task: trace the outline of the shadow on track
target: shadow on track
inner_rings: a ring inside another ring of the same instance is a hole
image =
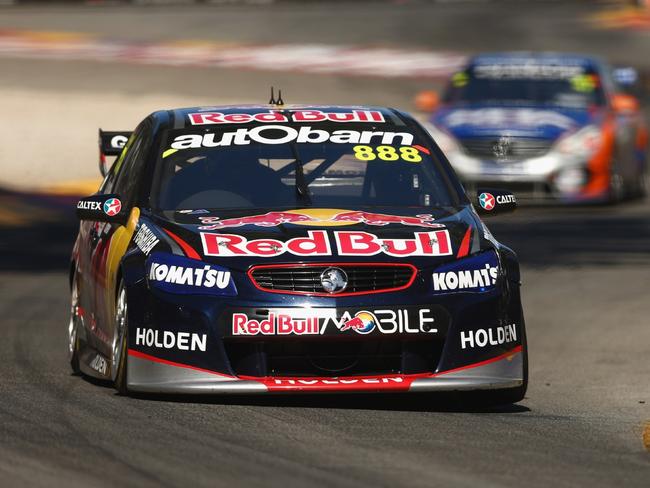
[[[150,394],[142,394],[132,395],[136,400],[176,403],[269,407],[329,409],[419,412],[498,413],[510,414],[525,413],[531,411],[528,407],[517,404],[512,404],[489,406],[481,406],[468,401],[469,397],[459,393],[451,392],[392,394],[383,393],[375,394],[371,393],[361,394],[335,394],[266,395],[260,396],[228,395],[189,396]]]
[[[483,406],[471,401],[473,393],[445,392],[433,393],[357,393],[335,394],[319,393],[250,395],[189,395],[138,393],[130,393],[129,398],[136,401],[193,404],[296,408],[365,410],[384,411],[460,413],[496,413],[513,414],[531,412],[528,407],[518,404]],[[110,381],[95,378],[88,375],[69,373],[73,376],[79,377],[94,387],[104,388],[118,400],[127,400],[114,390]]]
[[[634,202],[612,207],[586,207],[564,208],[559,207],[539,208],[521,208],[515,215],[484,220],[498,240],[515,250],[519,257],[522,265],[531,267],[600,265],[605,266],[630,265],[650,265],[650,209],[646,202]]]

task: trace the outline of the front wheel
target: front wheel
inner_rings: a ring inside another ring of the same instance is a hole
[[[610,172],[609,191],[609,195],[608,204],[614,205],[622,201],[625,197],[627,192],[626,187],[625,181],[618,168],[617,164],[613,162]]]
[[[80,374],[79,355],[79,300],[77,280],[76,272],[73,277],[71,289],[71,309],[68,330],[68,360],[73,373],[77,375]]]
[[[115,318],[115,330],[113,342],[111,364],[111,372],[114,386],[121,395],[128,395],[127,379],[128,371],[127,361],[128,351],[128,308],[126,290],[122,282],[118,289]]]

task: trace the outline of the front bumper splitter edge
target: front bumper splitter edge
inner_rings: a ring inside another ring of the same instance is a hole
[[[409,392],[464,391],[514,388],[523,385],[523,362],[521,345],[507,353],[489,360],[448,371],[434,374],[363,376],[353,376],[333,378],[323,377],[302,378],[298,377],[239,378],[166,361],[158,361],[154,357],[129,351],[128,389],[134,392],[177,394],[230,394],[237,395],[271,393],[314,393]]]

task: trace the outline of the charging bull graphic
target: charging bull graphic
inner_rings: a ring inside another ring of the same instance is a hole
[[[384,226],[390,224],[399,224],[407,226],[413,226],[433,228],[440,228],[445,226],[441,224],[433,223],[434,217],[430,214],[421,214],[414,216],[404,216],[390,215],[378,213],[372,213],[361,211],[347,211],[336,215],[330,220],[333,222],[342,222],[361,223],[374,226]]]
[[[375,226],[385,226],[391,224],[431,228],[444,228],[443,224],[434,223],[432,214],[421,214],[413,216],[407,216],[393,215],[360,211],[337,211],[329,216],[325,217],[314,215],[311,209],[302,210],[278,212],[269,212],[264,214],[224,219],[222,220],[217,217],[200,217],[201,223],[210,225],[204,225],[198,228],[204,230],[214,230],[251,225],[263,227],[272,227],[284,224],[309,225],[331,225],[329,226],[360,224]]]
[[[291,223],[296,223],[308,221],[316,221],[312,217],[300,213],[284,212],[267,212],[269,213],[259,215],[240,217],[221,220],[217,217],[200,217],[201,222],[207,224],[213,224],[200,227],[201,230],[216,230],[224,228],[241,227],[241,226],[252,225],[263,227],[274,227],[282,224]]]

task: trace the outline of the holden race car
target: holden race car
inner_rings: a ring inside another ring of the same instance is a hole
[[[502,53],[479,55],[470,60],[466,66],[452,76],[441,104],[437,105],[437,96],[433,93],[418,95],[421,109],[433,111],[427,126],[469,190],[483,185],[495,185],[515,191],[519,197],[530,201],[581,202],[615,202],[627,197],[639,197],[645,194],[646,157],[648,141],[647,130],[636,98],[624,92],[617,80],[617,73],[626,74],[633,71],[614,70],[598,59],[578,55],[543,53]]]
[[[294,392],[411,392],[476,390],[489,402],[521,401],[527,388],[526,335],[520,295],[520,275],[516,253],[496,241],[477,213],[490,214],[515,210],[515,196],[506,191],[483,190],[475,209],[442,152],[419,123],[403,112],[387,108],[288,106],[272,105],[192,108],[153,112],[132,133],[100,132],[101,166],[106,167],[106,156],[119,154],[96,194],[79,200],[77,213],[81,221],[70,268],[72,306],[69,327],[69,360],[74,371],[112,382],[120,392],[239,394]]]

